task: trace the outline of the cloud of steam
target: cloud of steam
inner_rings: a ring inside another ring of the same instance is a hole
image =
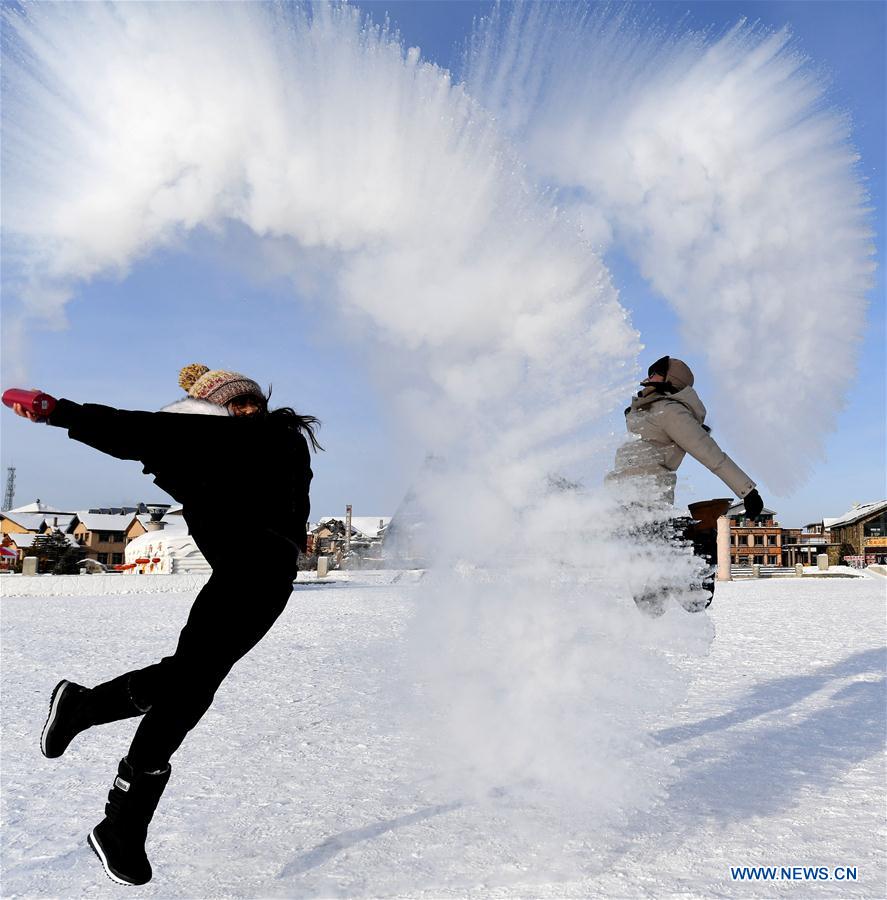
[[[339,304],[364,316],[384,341],[422,353],[422,371],[441,398],[476,410],[518,391],[535,403],[533,368],[581,389],[613,382],[601,373],[632,354],[635,339],[601,264],[520,178],[519,167],[483,112],[442,70],[421,61],[347,7],[284,8],[250,4],[70,5],[40,4],[21,17],[11,13],[6,149],[7,196],[5,223],[26,282],[22,292],[29,312],[46,316],[58,314],[76,282],[110,271],[124,271],[136,260],[198,226],[218,228],[228,221],[242,222],[259,235],[333,253]],[[581,359],[589,348],[595,353],[592,367]]]
[[[679,660],[708,646],[710,622],[676,608],[654,623],[639,617],[630,598],[667,571],[671,583],[686,583],[699,574],[690,558],[614,532],[614,522],[629,527],[618,501],[596,486],[613,453],[605,418],[630,392],[638,342],[601,261],[527,174],[525,163],[483,104],[499,113],[536,171],[577,193],[584,221],[630,238],[650,279],[681,309],[695,308],[694,325],[729,371],[744,371],[744,350],[791,323],[778,359],[760,359],[780,372],[828,349],[849,360],[849,340],[832,327],[828,341],[805,323],[815,315],[795,307],[796,285],[780,283],[784,269],[748,269],[771,245],[759,243],[766,225],[808,285],[807,257],[791,257],[795,239],[812,229],[809,207],[797,222],[780,199],[805,187],[823,212],[850,190],[822,260],[840,243],[846,253],[837,309],[853,332],[860,309],[848,284],[861,285],[866,267],[857,196],[846,155],[828,116],[800,118],[813,96],[779,49],[742,31],[710,49],[694,42],[626,44],[622,33],[598,29],[604,63],[594,63],[600,84],[562,66],[579,47],[561,39],[557,18],[511,19],[505,44],[482,37],[468,89],[347,7],[256,4],[41,4],[5,11],[4,227],[22,303],[29,316],[59,317],[78,282],[128,266],[193,230],[244,226],[268,242],[281,269],[293,245],[292,274],[311,256],[326,307],[361,322],[364,340],[381,344],[414,431],[447,462],[420,486],[441,565],[422,585],[410,648],[440,766],[466,787],[531,785],[597,815],[642,806],[660,791],[667,759],[645,737],[651,718],[681,698],[685,677]],[[813,132],[831,148],[784,185]],[[755,91],[777,95],[749,133],[741,120]],[[761,149],[767,166],[734,174],[730,156]],[[551,487],[556,472],[584,481],[582,491]],[[698,302],[708,288],[748,311],[734,316],[724,300]],[[782,292],[768,313],[759,299],[779,284]],[[767,427],[770,412],[762,399],[755,427]],[[703,116],[696,82],[711,92]],[[717,113],[724,117],[717,136],[705,124]],[[797,443],[792,433],[770,457]],[[742,376],[751,393],[761,375]]]
[[[802,482],[834,424],[852,377],[873,263],[871,229],[846,117],[825,106],[824,86],[790,44],[788,31],[769,33],[741,23],[717,39],[666,33],[654,23],[633,23],[628,12],[546,4],[504,6],[478,29],[467,53],[467,88],[501,120],[537,177],[559,188],[595,246],[605,249],[613,241],[633,256],[643,274],[679,315],[690,357],[706,358],[720,395],[715,402],[740,463],[774,491],[785,493]]]

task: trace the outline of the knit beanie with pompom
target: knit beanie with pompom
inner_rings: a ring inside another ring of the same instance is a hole
[[[221,370],[211,370],[203,364],[195,363],[185,366],[180,370],[178,383],[190,396],[224,406],[235,398],[247,395],[252,396],[264,402],[266,398],[258,384],[240,373]]]

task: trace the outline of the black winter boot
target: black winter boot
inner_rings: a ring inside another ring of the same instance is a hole
[[[139,707],[133,699],[129,689],[129,673],[91,689],[63,679],[55,688],[51,696],[49,714],[41,736],[41,750],[46,758],[57,758],[63,754],[74,737],[89,727],[143,714],[147,710]]]
[[[105,808],[105,818],[92,830],[87,839],[89,845],[99,858],[109,878],[119,884],[140,885],[151,881],[152,869],[145,851],[147,830],[161,796],[170,778],[171,768],[168,764],[165,770],[150,773],[135,772],[125,757],[121,762]]]

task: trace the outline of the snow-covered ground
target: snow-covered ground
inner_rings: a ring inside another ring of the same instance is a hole
[[[410,726],[391,678],[402,657],[406,625],[423,583],[355,573],[349,580],[301,584],[274,630],[234,671],[218,693],[213,707],[173,760],[173,777],[156,816],[148,844],[156,876],[145,887],[123,889],[106,880],[84,837],[101,816],[104,796],[134,728],[131,720],[80,735],[63,759],[45,760],[37,747],[50,691],[62,675],[89,685],[169,652],[194,592],[89,596],[5,596],[2,602],[2,896],[7,897],[264,897],[884,897],[887,893],[885,850],[885,578],[744,580],[719,586],[711,614],[717,633],[707,657],[684,662],[696,671],[683,706],[649,723],[650,736],[673,761],[663,795],[641,814],[591,830],[559,809],[547,808],[507,784],[484,799],[445,791],[423,764],[422,740]],[[857,882],[740,882],[731,879],[730,866],[856,866]]]

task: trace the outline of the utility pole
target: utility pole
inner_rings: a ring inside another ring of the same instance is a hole
[[[346,506],[345,539],[345,553],[350,553],[351,539],[352,507],[350,504]]]
[[[3,506],[2,508],[7,511],[13,508],[14,503],[15,485],[15,474],[16,470],[14,466],[10,466],[7,470],[7,478]]]

